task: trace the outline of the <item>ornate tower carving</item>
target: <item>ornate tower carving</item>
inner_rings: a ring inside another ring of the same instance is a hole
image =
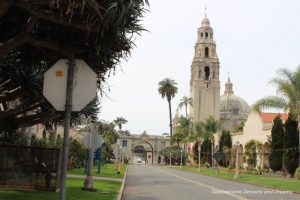
[[[217,119],[220,117],[219,111],[220,105],[220,92],[219,69],[219,60],[216,51],[216,44],[213,38],[213,29],[211,28],[209,20],[206,15],[202,20],[200,28],[198,28],[197,39],[195,46],[195,52],[191,67],[190,95],[193,100],[193,107],[190,107],[190,114],[194,122],[201,121],[205,120],[210,115]]]

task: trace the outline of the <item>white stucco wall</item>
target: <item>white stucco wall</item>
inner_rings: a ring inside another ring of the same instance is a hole
[[[243,146],[244,147],[246,143],[253,139],[256,140],[257,140],[264,144],[264,143],[268,142],[267,137],[269,135],[271,135],[271,129],[266,129],[266,128],[261,119],[258,113],[252,112],[249,115],[245,124],[243,132],[237,134],[232,136],[232,140],[233,144],[238,140]]]

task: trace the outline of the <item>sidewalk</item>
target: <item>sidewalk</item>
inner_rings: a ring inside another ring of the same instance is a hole
[[[103,177],[93,176],[93,179],[96,180],[105,180],[117,182],[122,182],[123,179],[121,178],[117,178]],[[67,174],[67,177],[72,178],[78,178],[85,179],[86,177],[86,175],[81,175],[71,174]]]

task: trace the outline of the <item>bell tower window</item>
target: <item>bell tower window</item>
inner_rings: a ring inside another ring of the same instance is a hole
[[[201,38],[203,38],[203,33],[201,33]]]
[[[205,80],[210,80],[210,69],[207,65],[204,69],[205,77],[204,76]]]
[[[209,48],[207,47],[205,47],[205,57],[209,57]]]
[[[206,40],[208,37],[208,33],[206,31],[205,36]]]

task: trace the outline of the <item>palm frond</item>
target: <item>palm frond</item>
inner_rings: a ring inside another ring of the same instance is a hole
[[[259,100],[252,106],[252,110],[256,112],[260,112],[265,109],[274,109],[272,108],[278,109],[282,109],[287,110],[289,105],[288,101],[284,98],[276,96],[269,96],[264,98],[263,98]]]

